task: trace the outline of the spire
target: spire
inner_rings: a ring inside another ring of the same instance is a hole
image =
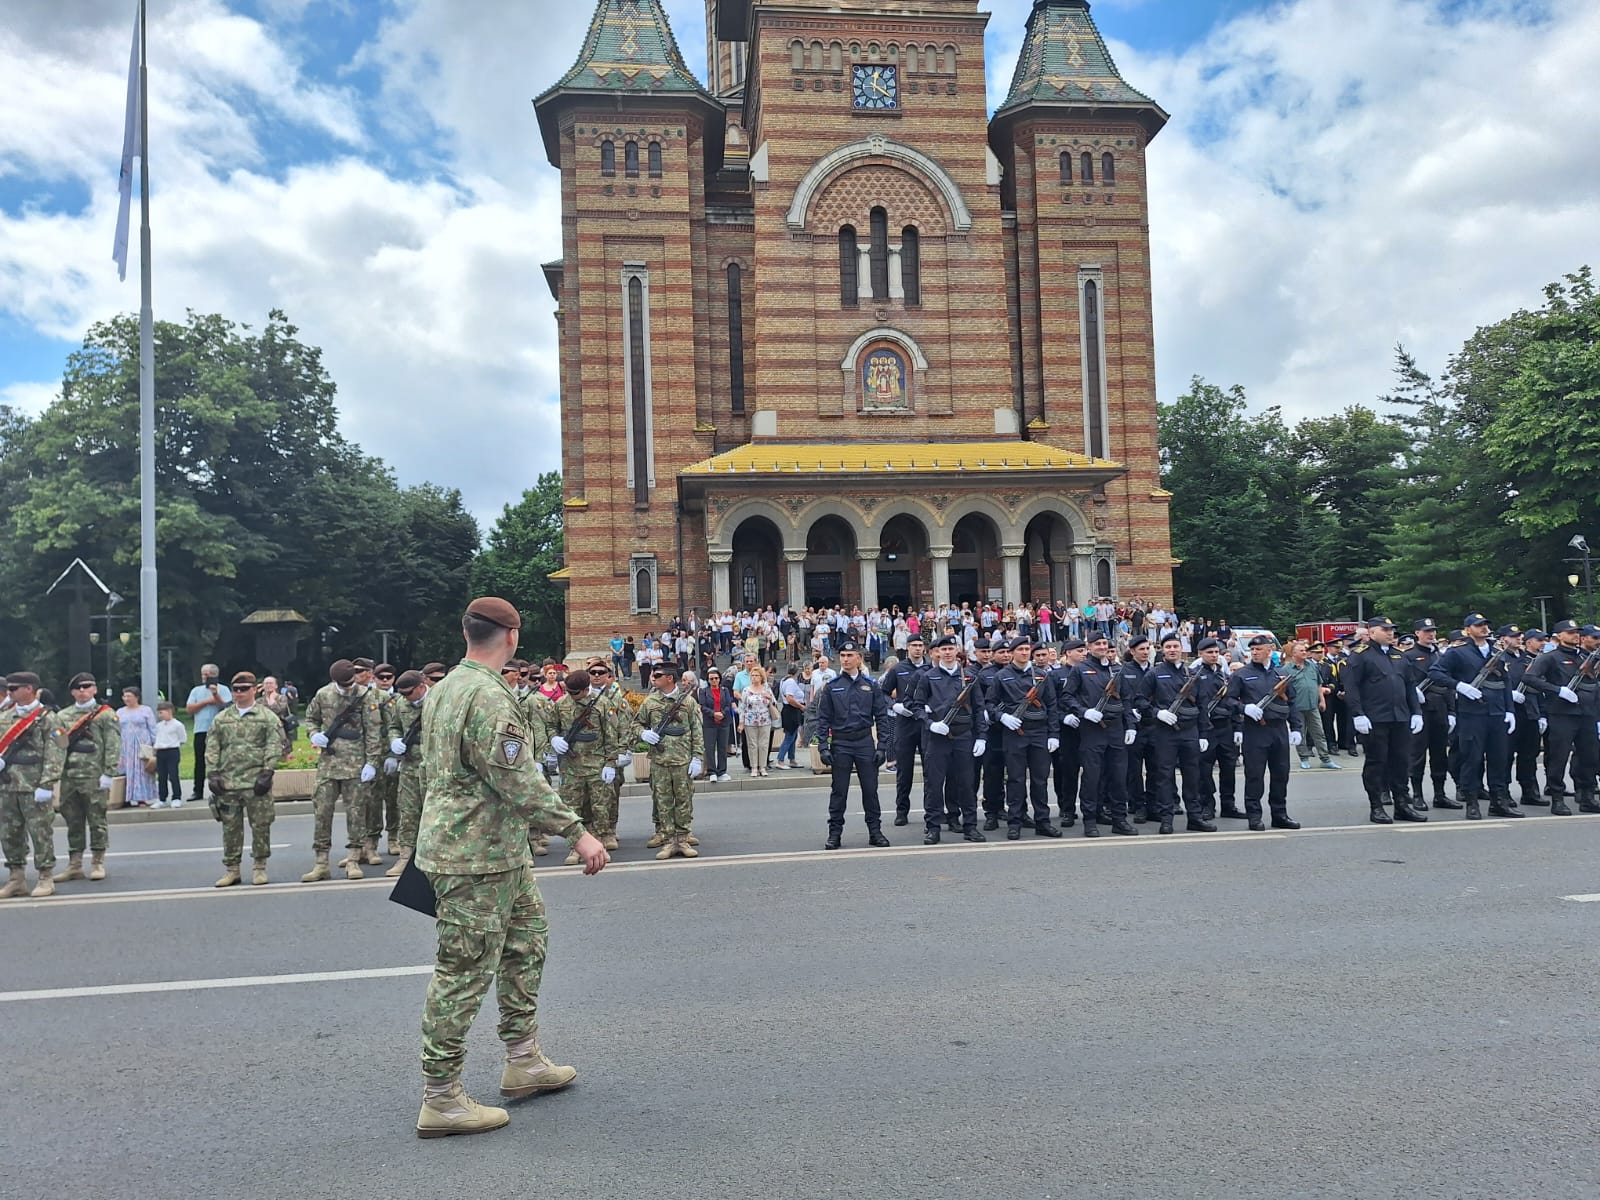
[[[1165,123],[1168,115],[1151,98],[1133,88],[1122,78],[1089,12],[1089,0],[1035,0],[1009,94],[996,113],[996,118],[1032,104],[1076,108],[1141,110],[1152,137]]]
[[[555,91],[570,90],[651,93],[687,92],[711,98],[684,62],[660,0],[599,0],[578,60],[557,84],[534,102],[538,104]]]

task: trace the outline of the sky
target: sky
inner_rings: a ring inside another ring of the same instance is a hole
[[[155,310],[162,320],[201,310],[258,326],[275,306],[326,352],[346,435],[393,466],[401,482],[456,486],[485,527],[559,458],[556,325],[539,263],[560,256],[558,175],[547,165],[530,101],[572,64],[593,8],[583,0],[149,0]],[[1158,395],[1171,401],[1197,376],[1246,389],[1254,406],[1281,405],[1291,420],[1374,400],[1386,391],[1397,342],[1435,371],[1476,327],[1540,302],[1542,286],[1600,257],[1600,3],[1562,0],[1096,0],[1092,11],[1125,77],[1173,115],[1149,150]],[[55,396],[65,359],[93,322],[138,307],[137,263],[122,283],[111,260],[127,68],[136,0],[6,0],[0,47],[8,82],[0,102],[0,401],[36,413]],[[990,107],[1008,86],[1031,0],[987,0]],[[666,0],[680,46],[695,73],[705,76],[703,0]],[[456,421],[467,410],[505,431],[485,451],[482,420]]]

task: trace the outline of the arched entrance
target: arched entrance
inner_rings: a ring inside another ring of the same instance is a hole
[[[804,566],[805,576],[805,603],[810,606],[837,606],[846,603],[856,594],[850,576],[856,564],[856,540],[853,528],[842,517],[827,515],[818,519],[808,530],[806,542],[807,556]]]
[[[897,605],[904,611],[920,603],[924,591],[931,593],[931,577],[927,575],[928,541],[924,526],[915,517],[900,513],[886,522],[879,537],[879,555],[876,572],[879,608],[890,609]]]
[[[950,597],[953,604],[969,603],[975,607],[989,598],[992,589],[997,599],[1002,585],[999,570],[999,533],[992,519],[986,514],[974,512],[962,517],[953,528],[951,539],[954,551],[950,560]]]
[[[1071,597],[1072,586],[1071,569],[1074,538],[1072,527],[1065,517],[1053,512],[1043,512],[1033,517],[1025,528],[1022,576],[1023,599],[1035,604],[1048,600],[1063,602]]]
[[[776,526],[766,517],[752,516],[740,523],[732,539],[733,557],[731,563],[731,605],[735,611],[753,610],[771,605],[776,607],[780,598],[782,550],[782,537]]]

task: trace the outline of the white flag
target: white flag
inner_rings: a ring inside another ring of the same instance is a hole
[[[118,268],[120,281],[126,279],[134,157],[144,157],[140,136],[141,123],[139,79],[142,6],[137,16],[130,53],[124,138],[119,185],[120,197],[113,256]]]

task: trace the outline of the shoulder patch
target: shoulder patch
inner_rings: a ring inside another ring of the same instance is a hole
[[[1367,652],[1368,644],[1364,643],[1359,645],[1354,652],[1358,654]]]

